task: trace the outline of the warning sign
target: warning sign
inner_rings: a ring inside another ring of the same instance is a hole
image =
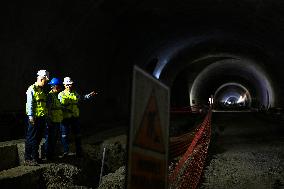
[[[132,157],[131,161],[133,165],[131,168],[131,181],[129,187],[129,188],[142,189],[146,188],[149,189],[165,188],[166,184],[165,180],[167,171],[165,169],[166,167],[164,166],[166,163],[164,159],[160,159],[137,152],[132,153]]]
[[[129,137],[128,144],[129,148],[128,153],[127,176],[127,189],[166,189],[168,185],[168,162],[169,118],[169,88],[152,76],[139,68],[135,66],[133,73],[132,95],[131,110],[131,124],[129,132]]]
[[[165,153],[165,145],[163,137],[161,124],[159,114],[157,107],[156,96],[155,98],[154,90],[153,90],[150,97],[146,108],[143,116],[141,124],[137,133],[136,138],[134,142],[134,145],[151,150],[157,151],[163,153]]]

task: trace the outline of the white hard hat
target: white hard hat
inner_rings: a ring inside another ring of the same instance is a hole
[[[49,72],[46,70],[39,70],[37,73],[38,76],[43,77],[45,77],[48,81],[49,79]]]
[[[63,83],[64,84],[73,84],[73,80],[69,77],[65,77]]]

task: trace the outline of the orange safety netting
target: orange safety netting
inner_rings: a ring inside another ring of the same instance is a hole
[[[170,147],[170,159],[184,154],[181,158],[171,174],[170,175],[169,180],[170,188],[179,189],[195,189],[199,182],[207,154],[210,141],[211,131],[211,117],[212,113],[209,111],[203,122],[196,128],[194,132],[184,134],[178,137],[171,138]]]

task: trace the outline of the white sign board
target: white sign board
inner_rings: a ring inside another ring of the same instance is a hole
[[[131,119],[129,137],[127,184],[127,189],[166,189],[168,184],[167,180],[168,176],[168,152],[169,130],[169,88],[163,84],[152,76],[136,66],[134,66],[133,75],[132,92]]]

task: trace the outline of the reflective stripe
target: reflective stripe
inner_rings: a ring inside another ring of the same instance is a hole
[[[58,93],[56,93],[52,91],[50,91],[48,95],[49,102],[49,106],[50,110],[49,116],[52,122],[59,123],[63,120],[63,113],[61,104],[58,98]]]
[[[33,95],[32,96],[32,115],[34,115],[36,117],[42,117],[47,115],[48,111],[46,105],[46,95],[41,88],[42,87],[37,86],[34,84],[29,87],[28,91],[34,91]],[[26,104],[26,109],[29,109],[28,108],[28,104]],[[27,113],[29,113],[28,110],[27,111]]]
[[[59,93],[59,98],[61,103],[65,108],[63,110],[63,116],[64,118],[79,117],[79,110],[78,105],[79,99],[79,95],[75,92],[73,92],[63,91]]]

